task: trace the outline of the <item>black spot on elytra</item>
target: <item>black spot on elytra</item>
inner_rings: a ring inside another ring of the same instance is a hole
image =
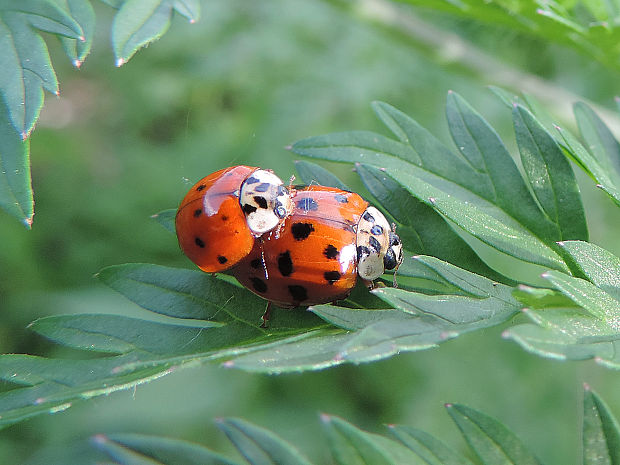
[[[304,240],[310,235],[310,233],[314,231],[314,226],[310,223],[297,222],[292,225],[291,229],[294,239],[299,241]]]
[[[285,251],[287,252],[281,253],[278,257],[278,269],[283,276],[290,276],[293,272],[293,263],[290,255],[290,251]]]
[[[224,215],[222,215],[221,219],[223,220],[221,221],[226,221],[228,220],[228,216]]]
[[[260,278],[252,277],[251,280],[254,289],[258,292],[263,293],[267,291],[267,284],[262,280]]]
[[[259,179],[252,176],[248,178],[247,178],[245,182],[247,184],[254,184],[259,182],[260,181]]]
[[[254,213],[257,209],[257,208],[249,204],[244,204],[242,208],[242,209],[246,215],[249,214]]]
[[[228,260],[225,256],[221,256],[221,255],[217,257],[218,262],[221,264],[223,264],[227,262]]]
[[[373,223],[375,222],[375,218],[369,212],[365,212],[362,217],[365,220],[369,222]]]
[[[257,258],[258,259],[255,259],[251,260],[250,265],[252,268],[257,269],[261,266],[261,260]]]
[[[323,253],[329,259],[336,259],[339,253],[338,249],[332,245],[330,243],[325,249]]]
[[[348,203],[348,200],[346,196],[341,194],[336,194],[335,196],[335,200],[340,203]]]
[[[206,185],[202,184],[200,185],[196,188],[196,191],[201,191],[205,189],[206,187]]]
[[[205,243],[204,242],[201,238],[197,237],[195,237],[195,243],[198,247],[203,248],[205,247]]]
[[[304,197],[306,198],[303,198],[297,202],[297,207],[302,210],[306,211],[314,211],[318,210],[318,203],[313,199],[309,197]]]
[[[370,255],[371,252],[369,248],[365,246],[358,246],[357,249],[357,255],[359,260],[361,257]]]
[[[290,294],[295,302],[300,302],[304,301],[308,299],[307,290],[306,288],[300,285],[289,285],[288,290]]]
[[[262,183],[260,184],[254,188],[256,192],[265,192],[269,189],[270,185],[270,183]]]
[[[383,228],[379,225],[375,225],[370,229],[371,234],[376,235],[382,235],[383,233]]]
[[[331,285],[332,285],[341,278],[341,274],[337,271],[329,271],[324,273],[324,277],[327,282]]]
[[[381,250],[381,245],[379,242],[375,237],[371,236],[369,238],[369,244],[371,248],[378,252],[382,251]]]
[[[265,209],[268,207],[267,202],[265,198],[261,196],[254,196],[253,198],[260,208]]]
[[[196,209],[194,212],[194,217],[199,217],[202,213],[202,209]]]

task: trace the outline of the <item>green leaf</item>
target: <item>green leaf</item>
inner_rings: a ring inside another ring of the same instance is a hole
[[[613,173],[612,177],[616,179],[620,178],[620,145],[606,125],[591,108],[584,103],[579,102],[574,105],[574,112],[582,137],[586,142],[589,150],[606,173]]]
[[[577,164],[590,176],[595,180],[606,185],[613,185],[613,183],[605,170],[594,157],[571,132],[556,125],[555,130],[560,136],[559,141],[567,152],[571,159]]]
[[[510,282],[508,278],[502,276],[486,265],[463,239],[459,236],[437,212],[411,195],[408,191],[397,183],[380,169],[371,165],[357,164],[356,169],[362,181],[368,190],[399,224],[396,230],[408,252],[413,252],[417,254],[431,255],[476,273],[481,274],[497,281]]]
[[[84,32],[79,24],[70,15],[51,0],[21,0],[17,9],[15,1],[1,0],[0,6],[0,93],[3,97],[12,124],[23,140],[27,138],[37,119],[43,102],[43,89],[55,94],[59,94],[58,83],[50,59],[47,48],[39,32],[42,31],[79,40],[83,37]]]
[[[244,307],[264,310],[264,301],[242,289],[200,271],[172,268],[148,264],[127,264],[108,267],[100,271],[97,276],[104,283],[142,307],[157,313],[178,318],[229,320],[227,308]]]
[[[558,252],[556,241],[561,239],[559,235],[538,235],[520,223],[514,212],[518,204],[508,212],[495,204],[496,195],[492,180],[487,171],[478,171],[466,157],[453,154],[413,120],[389,105],[379,103],[374,106],[378,114],[401,141],[391,140],[377,134],[356,131],[309,138],[295,143],[291,148],[295,153],[337,161],[365,163],[379,168],[420,200],[484,242],[501,251],[523,260],[559,270],[568,271]],[[460,118],[466,120],[468,127],[474,128],[490,137],[490,133],[480,122],[477,115],[461,111]],[[486,147],[497,146],[488,139]],[[479,145],[478,150],[490,150]],[[492,157],[494,154],[486,154],[485,158]]]
[[[27,228],[31,228],[34,212],[34,204],[31,185],[29,147],[29,141],[22,141],[15,132],[8,121],[4,112],[0,111],[0,207],[23,223]]]
[[[523,285],[519,285],[513,292],[512,295],[520,302],[527,307],[537,309],[541,309],[559,307],[571,307],[575,305],[570,299],[559,292],[551,289],[543,288],[535,288]]]
[[[114,8],[119,9],[126,0],[102,0],[102,2],[103,2]]]
[[[273,433],[243,420],[234,418],[217,420],[218,427],[225,433],[238,450],[251,465],[275,465],[279,464],[304,465],[310,465],[312,464],[291,445]]]
[[[440,322],[428,321],[432,318],[406,317],[399,315],[392,318],[386,318],[352,333],[343,333],[339,331],[310,333],[303,337],[295,339],[291,338],[278,346],[278,357],[272,355],[274,347],[268,345],[251,353],[239,355],[224,364],[228,367],[234,367],[248,371],[274,373],[295,372],[310,370],[317,370],[335,366],[345,363],[361,363],[374,361],[408,351],[424,350],[437,346],[437,341],[443,342],[455,336],[446,332]],[[334,312],[343,312],[343,318],[351,317],[347,313],[353,310],[342,307],[335,307]]]
[[[60,39],[66,54],[72,60],[72,64],[79,69],[90,52],[95,29],[95,14],[93,8],[88,0],[61,0],[65,10],[70,12],[73,19],[79,24],[83,31],[83,37],[79,39],[74,39],[60,35]]]
[[[511,156],[494,129],[461,97],[457,93],[449,92],[447,103],[447,117],[450,131],[456,145],[461,153],[471,164],[475,171],[487,173],[489,183],[492,187],[490,192],[485,195],[486,199],[496,204],[537,235],[550,241],[557,240],[558,236],[554,222],[549,220],[541,211],[532,197]]]
[[[121,465],[155,464],[170,465],[238,465],[239,463],[211,451],[203,446],[185,441],[163,437],[141,435],[135,434],[116,434],[106,435],[100,434],[92,437],[92,443],[99,449],[106,453],[114,460]]]
[[[503,104],[512,109],[515,103],[523,103],[523,100],[520,95],[511,92],[507,90],[497,86],[489,85],[488,88],[492,93],[496,95]]]
[[[584,148],[569,131],[557,128],[564,140],[570,155],[598,182],[598,186],[608,194],[620,207],[620,146],[609,129],[590,107],[581,102],[574,105],[574,111],[581,134],[587,143],[588,149]]]
[[[557,325],[557,330],[549,331],[550,327],[545,328],[532,324],[521,324],[505,332],[504,336],[513,340],[526,350],[539,356],[560,360],[586,360],[594,358],[598,363],[605,364],[613,368],[620,366],[614,357],[614,353],[620,348],[616,341],[606,342],[599,342],[595,339],[591,342],[587,342],[590,334],[598,330],[596,319],[568,313],[566,316],[558,315],[554,318],[561,319]],[[583,322],[586,326],[583,339],[581,330],[574,334],[567,334],[564,330],[566,324]]]
[[[602,289],[587,281],[582,279],[569,276],[558,272],[550,271],[543,274],[542,277],[546,279],[558,290],[578,305],[582,307],[592,315],[606,322],[609,327],[617,331],[620,330],[620,301],[616,299]]]
[[[587,281],[562,275],[556,287],[565,289],[563,299],[570,299],[565,306],[554,290],[527,290],[526,300],[534,301],[534,305],[523,311],[534,324],[523,324],[511,328],[504,333],[504,337],[513,339],[525,349],[535,354],[556,359],[583,360],[594,358],[597,362],[616,368],[619,362],[617,352],[620,347],[620,333],[614,323],[616,319],[601,318],[600,314],[589,313],[578,305],[571,296],[585,283],[586,289],[583,299],[594,296],[588,294],[592,289]],[[605,309],[599,308],[595,310],[605,314]],[[567,284],[566,279],[572,281]]]
[[[586,313],[583,309],[574,307],[566,308],[526,309],[523,312],[535,323],[541,327],[552,331],[564,338],[573,338],[573,345],[588,345],[594,343],[612,341],[620,338],[620,335],[615,328],[612,328],[604,321]]]
[[[619,51],[613,46],[619,42],[620,33],[614,25],[618,23],[617,2],[611,2],[592,0],[577,2],[542,2],[534,0],[482,2],[476,0],[403,0],[411,4],[449,13],[457,17],[476,21],[520,33],[533,36],[544,42],[557,43],[571,47],[585,55],[589,59],[598,60],[610,69],[619,70]],[[446,33],[454,33],[451,29]]]
[[[112,29],[112,42],[117,66],[123,65],[135,54],[137,50],[160,38],[169,28],[173,12],[174,11],[186,17],[192,23],[197,21],[200,13],[199,0],[125,0],[114,18]]]
[[[270,348],[266,352],[271,359],[277,360],[287,354],[279,354],[278,344],[321,333],[320,328],[327,325],[310,312],[272,309],[269,329],[260,327],[265,304],[247,291],[202,273],[147,265],[127,265],[107,269],[102,272],[103,280],[140,304],[166,316],[153,321],[116,315],[71,315],[43,318],[31,324],[31,329],[57,342],[74,348],[118,355],[90,360],[60,360],[14,355],[0,356],[0,379],[25,386],[0,394],[0,428],[36,415],[64,410],[77,401],[131,387],[163,376],[180,367],[236,356],[250,350]],[[196,317],[212,319],[207,321]]]
[[[269,355],[272,349],[268,347],[237,356],[225,365],[251,371],[276,373],[326,368],[344,363],[360,363],[382,359],[399,353],[430,349],[460,334],[501,323],[519,311],[520,305],[510,294],[510,288],[431,257],[415,257],[420,267],[403,266],[403,276],[422,277],[447,292],[441,298],[392,288],[379,288],[372,292],[396,308],[377,310],[354,309],[329,305],[319,305],[311,307],[312,312],[332,324],[344,329],[349,332],[315,333],[296,340],[291,339],[279,346],[280,356],[275,358]]]
[[[555,118],[548,112],[546,107],[541,104],[539,100],[532,95],[525,92],[523,92],[523,98],[525,102],[525,105],[538,121],[552,137],[555,133],[557,126]],[[556,140],[557,144],[561,142]]]
[[[0,379],[23,386],[0,394],[0,428],[43,413],[54,413],[67,409],[78,401],[133,387],[154,380],[182,367],[235,356],[256,348],[256,343],[262,343],[261,350],[271,346],[270,358],[278,358],[278,342],[293,340],[298,336],[285,337],[293,332],[288,328],[266,330],[242,321],[233,321],[225,325],[199,321],[178,320],[167,322],[154,322],[114,315],[70,315],[44,318],[33,323],[31,328],[43,335],[66,345],[80,349],[119,354],[114,356],[88,360],[54,359],[20,355],[0,355]]]
[[[96,396],[105,395],[123,389],[129,389],[135,386],[158,378],[171,372],[171,367],[160,364],[153,364],[131,371],[123,369],[137,360],[133,355],[92,360],[58,360],[32,356],[8,354],[0,356],[0,379],[23,386],[0,394],[0,429],[41,414],[51,414],[63,411],[70,407],[76,402]]]
[[[484,464],[541,465],[535,456],[531,454],[514,434],[503,425],[492,418],[480,412],[466,406],[457,404],[447,404],[446,409],[472,449]]]
[[[167,209],[153,215],[151,217],[156,221],[163,227],[171,233],[176,234],[175,220],[177,209]]]
[[[595,245],[579,241],[567,241],[560,244],[576,269],[590,281],[553,271],[542,274],[564,297],[560,299],[555,291],[522,287],[513,294],[531,308],[524,312],[535,324],[527,324],[514,327],[505,332],[504,336],[513,339],[528,351],[547,357],[562,359],[583,360],[593,358],[598,362],[611,367],[619,367],[620,359],[617,354],[620,347],[620,316],[619,261],[617,257]]]
[[[323,414],[321,419],[327,433],[330,447],[335,463],[343,465],[364,465],[368,464],[379,465],[412,465],[425,463],[409,449],[397,442],[379,435],[368,433],[337,417]]]
[[[206,320],[246,325],[256,329],[262,322],[261,318],[266,308],[266,302],[260,298],[239,286],[199,271],[174,268],[148,264],[128,264],[107,267],[97,275],[104,283],[142,307],[153,312],[177,318]],[[269,327],[269,331],[282,331],[307,329],[317,327],[318,320],[308,312],[279,309],[273,309]]]
[[[609,151],[613,154],[617,152],[617,144],[611,132],[594,112],[584,104],[579,103],[575,105],[575,113],[583,128],[583,134],[587,134],[595,149],[603,155],[602,162],[582,145],[580,141],[569,131],[563,128],[559,127],[543,106],[533,96],[524,93],[523,98],[513,95],[502,89],[495,87],[490,88],[508,107],[521,106],[526,106],[546,130],[549,136],[554,138],[555,142],[561,146],[567,156],[579,166],[593,179],[598,182],[597,186],[607,193],[616,203],[620,206],[620,177],[617,170],[610,170],[604,161],[608,158],[606,149],[601,150],[601,146],[609,146]]]
[[[225,326],[208,321],[196,320],[181,320],[172,324],[142,320],[118,315],[84,314],[82,315],[65,315],[42,318],[32,323],[29,327],[36,332],[58,343],[79,349],[121,354],[135,351],[146,352],[153,356],[161,356],[187,354],[205,352],[214,347],[219,349],[221,342],[213,329],[224,329]],[[234,335],[241,338],[244,332],[251,339],[258,332],[236,327],[238,334]]]
[[[333,456],[333,463],[350,465],[361,464],[380,464],[471,465],[470,461],[427,433],[411,427],[399,425],[388,425],[391,434],[397,441],[381,435],[369,433],[338,417],[322,413],[321,418]],[[173,465],[181,464],[194,465],[201,464],[234,465],[238,463],[197,444],[169,438],[134,434],[99,434],[92,438],[93,445],[107,454],[117,463],[123,465]],[[538,459],[528,451],[519,439],[501,423],[485,414],[466,406],[455,404],[446,404],[448,412],[482,464],[540,465]],[[298,452],[296,448],[272,432],[241,419],[230,418],[217,420],[218,425],[248,462],[255,465],[295,464],[310,465],[309,461]],[[584,399],[583,442],[583,464],[588,465],[615,465],[620,458],[620,427],[604,401],[586,385]]]
[[[554,140],[528,110],[519,105],[515,105],[513,112],[513,119],[522,162],[531,187],[547,218],[559,227],[560,240],[578,239],[587,240],[588,236],[584,213],[578,188],[571,167]]]
[[[396,308],[411,314],[430,314],[450,323],[459,325],[490,326],[505,321],[516,313],[520,308],[520,304],[511,294],[512,288],[459,268],[432,257],[420,257],[415,258],[421,264],[458,290],[439,299],[429,295],[392,288],[378,288],[372,292]]]
[[[583,465],[616,465],[620,463],[620,427],[606,404],[596,393],[586,386],[584,393],[583,445]]]
[[[389,425],[390,433],[398,440],[418,455],[429,465],[471,465],[472,463],[467,459],[454,451],[442,442],[429,434],[415,428],[399,425]]]
[[[333,187],[349,191],[352,190],[333,174],[329,171],[319,165],[305,161],[295,161],[295,167],[303,183],[307,185],[318,184],[320,185]]]
[[[569,255],[577,267],[589,281],[610,295],[620,302],[620,258],[616,256],[604,249],[594,244],[580,241],[566,241],[559,244],[563,250]]]

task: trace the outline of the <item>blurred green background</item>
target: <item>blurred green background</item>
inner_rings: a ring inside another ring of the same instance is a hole
[[[342,130],[363,129],[385,132],[368,107],[371,100],[384,100],[409,114],[449,144],[443,109],[447,90],[458,91],[491,121],[510,146],[514,146],[509,112],[484,86],[507,84],[491,79],[474,63],[372,21],[333,2],[316,0],[255,2],[240,0],[210,0],[203,3],[202,19],[193,26],[176,17],[168,34],[119,69],[115,68],[108,36],[113,10],[97,2],[97,32],[92,53],[79,72],[71,67],[56,41],[47,40],[61,85],[61,98],[49,97],[32,138],[31,153],[36,209],[33,231],[28,232],[11,217],[0,215],[0,352],[71,356],[26,330],[27,323],[42,316],[83,312],[134,314],[140,310],[92,278],[101,267],[130,261],[189,267],[172,236],[149,217],[156,212],[176,206],[191,183],[216,169],[242,163],[274,169],[284,180],[294,173],[294,157],[284,147],[303,137]],[[501,338],[502,327],[461,337],[433,351],[401,355],[381,362],[300,375],[266,376],[249,374],[212,365],[180,371],[154,383],[78,405],[64,413],[37,418],[0,432],[0,464],[78,464],[101,458],[86,444],[90,435],[102,432],[134,432],[165,435],[196,441],[226,453],[231,447],[212,421],[219,416],[240,416],[280,433],[318,463],[330,463],[318,419],[321,411],[338,415],[370,431],[383,432],[383,423],[403,423],[427,430],[462,450],[466,447],[442,407],[445,402],[465,403],[505,422],[547,464],[578,463],[582,384],[589,383],[620,416],[619,374],[589,363],[564,363],[536,358]],[[406,12],[432,26],[439,44],[453,33],[506,69],[539,77],[563,95],[570,93],[611,109],[620,76],[575,52],[510,31],[413,9]],[[619,211],[579,173],[592,241],[620,255]],[[351,186],[360,187],[350,166],[328,165]],[[570,114],[559,114],[564,124],[573,125]],[[548,102],[552,111],[567,102]]]

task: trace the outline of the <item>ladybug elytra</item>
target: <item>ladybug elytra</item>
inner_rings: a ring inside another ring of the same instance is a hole
[[[215,172],[196,183],[182,201],[176,216],[176,228],[180,246],[184,252],[198,267],[207,272],[230,271],[243,286],[272,303],[288,308],[336,301],[347,297],[355,285],[358,275],[368,287],[387,270],[397,269],[403,259],[400,239],[381,212],[354,193],[335,188],[315,185],[289,190],[273,172],[246,166],[236,166]]]
[[[256,238],[277,227],[292,210],[290,195],[283,183],[273,172],[254,167],[242,166],[235,166],[218,171],[198,181],[190,190],[182,201],[176,215],[175,224],[179,244],[184,253],[201,269],[206,272],[224,271],[237,263],[251,251]]]

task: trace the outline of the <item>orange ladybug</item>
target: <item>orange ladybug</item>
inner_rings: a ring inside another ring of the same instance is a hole
[[[255,241],[253,248],[231,271],[239,282],[254,293],[279,306],[289,308],[330,302],[346,298],[354,287],[358,276],[369,286],[388,269],[396,269],[402,261],[402,244],[382,213],[354,193],[324,186],[310,186],[296,190],[291,195],[293,212],[285,218],[276,235],[272,232]]]
[[[201,269],[206,272],[217,272],[225,270],[238,263],[253,249],[256,239],[266,233],[275,230],[292,211],[292,202],[288,190],[283,183],[272,171],[248,166],[234,166],[217,171],[202,179],[193,186],[182,201],[176,214],[175,225],[179,244],[184,253]]]

